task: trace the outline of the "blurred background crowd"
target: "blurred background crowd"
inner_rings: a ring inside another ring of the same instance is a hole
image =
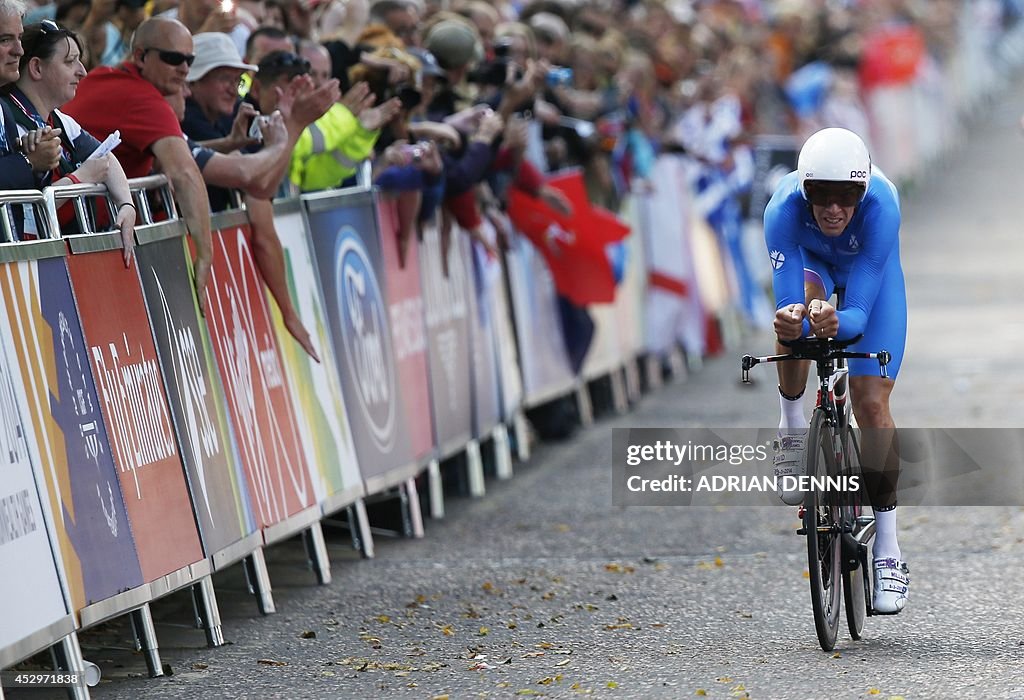
[[[908,183],[956,141],[964,110],[994,86],[1002,65],[1020,61],[1020,43],[1008,42],[1024,12],[1020,0],[275,0],[63,0],[27,7],[25,27],[49,18],[77,34],[86,70],[133,62],[173,105],[208,185],[213,211],[227,207],[226,187],[258,199],[342,187],[369,179],[397,203],[399,237],[406,242],[427,222],[437,223],[445,241],[461,229],[496,258],[524,223],[509,202],[534,200],[570,218],[577,203],[546,180],[546,173],[579,167],[590,202],[617,213],[632,195],[656,191],[655,164],[665,156],[683,160],[693,207],[717,236],[741,317],[756,327],[768,322],[763,257],[753,261],[758,237],[752,234],[772,182],[757,153],[769,142],[792,158],[804,137],[824,126],[845,126],[864,137],[877,163],[896,181]],[[90,74],[65,110],[101,140],[116,124],[95,118],[109,103],[89,101]],[[193,46],[167,44],[175,33],[159,25],[140,42],[135,29],[151,17],[175,18],[192,34]],[[151,51],[182,76],[158,77]],[[256,154],[263,139],[264,161],[230,161],[221,156]],[[274,175],[284,183],[255,181],[257,174]],[[270,264],[260,266],[273,291]],[[125,166],[128,178],[147,174]],[[285,128],[269,119],[281,111]]]

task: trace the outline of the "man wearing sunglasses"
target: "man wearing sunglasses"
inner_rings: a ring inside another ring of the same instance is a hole
[[[764,227],[777,307],[773,326],[780,342],[806,337],[860,339],[849,348],[854,352],[891,352],[887,378],[880,377],[876,361],[849,359],[850,393],[858,426],[864,430],[861,459],[866,490],[875,514],[876,534],[873,545],[874,579],[874,612],[895,615],[905,607],[910,579],[896,537],[896,489],[899,476],[899,459],[892,447],[895,429],[888,402],[903,359],[907,324],[906,292],[899,254],[900,209],[897,188],[872,164],[867,148],[859,136],[845,129],[828,128],[811,135],[800,151],[797,170],[781,180],[764,213]],[[781,418],[774,459],[776,476],[802,476],[807,424],[800,399],[808,382],[809,362],[778,362]],[[828,301],[836,289],[845,289],[841,310],[836,310]],[[781,492],[785,503],[795,505],[803,499],[800,492]],[[789,353],[788,347],[779,344],[778,353]]]
[[[200,171],[192,156],[177,118],[164,96],[184,92],[190,66],[195,60],[192,37],[186,27],[176,20],[157,17],[144,21],[136,30],[129,60],[117,67],[101,66],[93,70],[81,81],[75,98],[64,106],[64,110],[100,140],[119,129],[122,143],[114,152],[129,179],[149,175],[155,168],[167,175],[188,229],[196,244],[195,283],[200,306],[204,306],[204,290],[212,260],[209,201]]]

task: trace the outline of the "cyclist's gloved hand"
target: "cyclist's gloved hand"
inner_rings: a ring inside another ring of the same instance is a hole
[[[803,322],[806,310],[804,304],[791,304],[778,309],[776,312],[774,323],[774,329],[779,340],[784,341],[796,340],[805,334]]]
[[[810,323],[810,330],[812,336],[820,338],[833,338],[837,336],[839,324],[835,308],[826,301],[820,300],[812,300],[808,309],[808,319]]]

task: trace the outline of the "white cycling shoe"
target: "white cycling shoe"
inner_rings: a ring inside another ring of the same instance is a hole
[[[909,570],[905,562],[892,558],[873,560],[874,578],[874,585],[872,599],[872,606],[876,614],[890,615],[897,614],[903,610],[906,604],[909,593]]]
[[[773,442],[774,455],[773,460],[773,473],[778,481],[778,495],[786,505],[800,505],[804,499],[804,493],[798,489],[786,490],[782,477],[790,476],[798,478],[804,476],[804,454],[806,446],[806,432],[778,435]],[[796,485],[795,480],[787,480],[794,482],[787,485]]]

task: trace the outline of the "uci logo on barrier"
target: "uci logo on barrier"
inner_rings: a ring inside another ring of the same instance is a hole
[[[387,452],[393,447],[396,410],[394,358],[383,295],[371,263],[357,234],[351,226],[344,226],[340,233],[341,238],[336,258],[336,275],[337,297],[344,330],[343,335],[348,367],[359,398],[359,404],[369,424],[375,442],[382,451]]]

